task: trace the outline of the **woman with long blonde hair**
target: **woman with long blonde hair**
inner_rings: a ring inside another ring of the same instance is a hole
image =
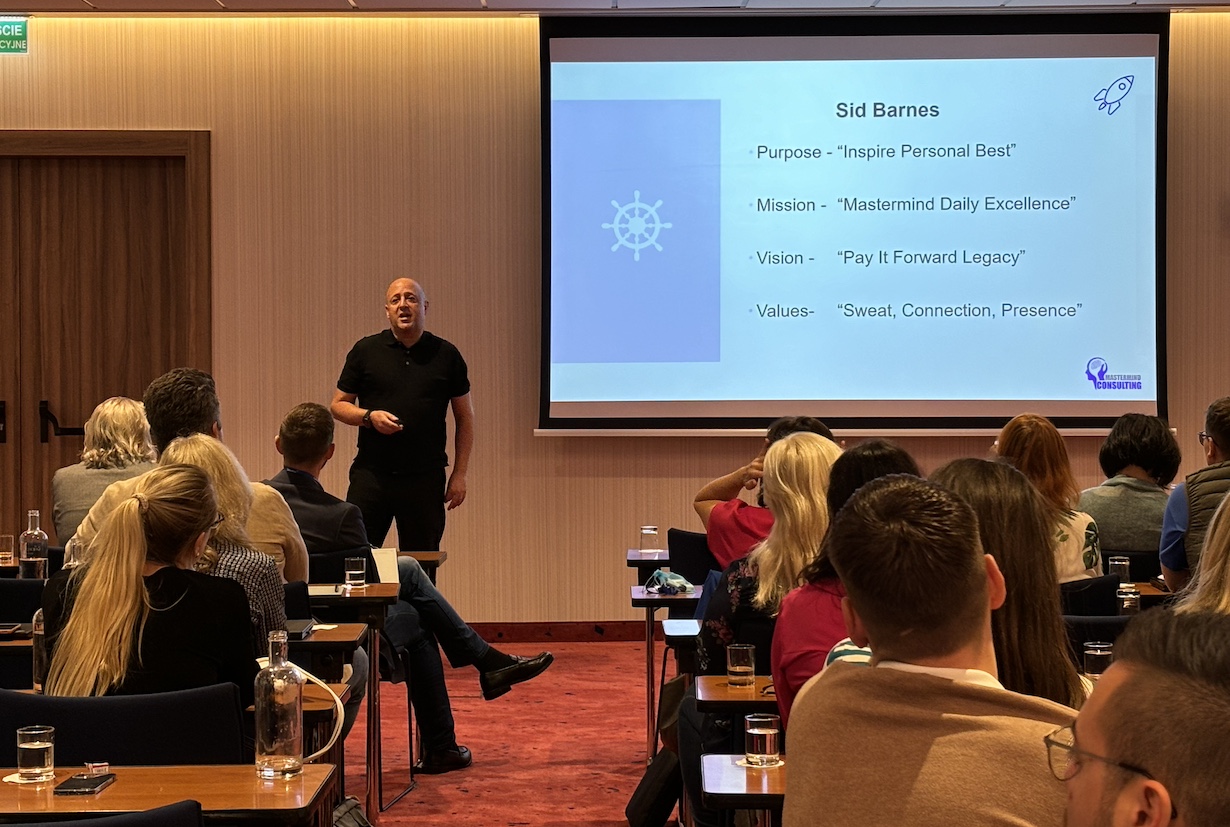
[[[165,465],[142,476],[133,495],[122,501],[100,528],[87,563],[74,569],[61,571],[48,581],[42,601],[51,659],[43,690],[50,695],[78,696],[147,693],[199,687],[221,682],[237,683],[244,703],[251,703],[256,668],[246,601],[241,587],[229,581],[210,577],[191,570],[219,519],[213,487],[201,469],[182,465]]]
[[[697,674],[726,674],[726,646],[735,643],[755,645],[756,675],[769,675],[774,626],[783,596],[801,582],[801,571],[817,556],[830,521],[826,496],[832,465],[842,451],[834,442],[811,432],[796,432],[773,443],[766,452],[762,479],[764,500],[774,519],[769,535],[746,557],[727,566],[708,604],[697,640]],[[734,752],[732,721],[726,716],[704,715],[696,711],[694,695],[686,695],[679,711],[680,756],[685,786],[692,801],[696,825],[720,824],[719,815],[700,806],[700,755],[706,752]]]
[[[154,467],[155,454],[143,403],[126,397],[112,397],[97,405],[85,424],[84,446],[79,463],[56,470],[52,480],[53,523],[59,543],[64,546],[72,537],[90,509],[111,483],[141,475]]]
[[[1004,460],[1022,472],[1037,489],[1049,507],[1051,521],[1055,528],[1053,546],[1059,583],[1100,576],[1102,567],[1098,526],[1090,515],[1074,510],[1081,491],[1072,472],[1068,453],[1062,436],[1050,420],[1037,414],[1027,413],[1019,415],[1008,422],[999,434],[994,450]]]
[[[215,491],[222,521],[216,526],[212,538],[197,561],[196,569],[207,574],[236,581],[243,587],[248,600],[255,644],[259,654],[266,649],[269,632],[286,629],[285,596],[281,577],[273,558],[252,548],[246,527],[253,503],[252,487],[244,470],[232,452],[218,439],[203,433],[174,439],[163,452],[160,462],[193,465],[206,473]]]

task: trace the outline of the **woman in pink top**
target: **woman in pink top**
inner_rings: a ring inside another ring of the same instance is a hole
[[[794,697],[805,682],[823,669],[827,655],[832,647],[848,635],[841,611],[841,601],[846,593],[823,550],[802,572],[804,584],[792,590],[783,598],[773,637],[771,668],[782,725],[786,726]],[[917,464],[907,452],[887,440],[874,439],[849,449],[834,462],[826,497],[832,517],[864,483],[883,476],[900,473],[920,476]]]

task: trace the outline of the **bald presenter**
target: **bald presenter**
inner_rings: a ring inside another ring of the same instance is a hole
[[[428,301],[422,286],[410,278],[394,280],[386,290],[385,308],[390,328],[359,340],[348,353],[330,409],[336,420],[359,428],[357,454],[351,468],[347,500],[360,508],[369,540],[374,547],[382,545],[392,522],[396,520],[400,550],[438,551],[445,526],[445,512],[462,504],[466,496],[466,478],[474,437],[474,417],[466,363],[455,345],[425,330]],[[446,418],[451,406],[455,427],[455,454],[450,474],[448,468]]]

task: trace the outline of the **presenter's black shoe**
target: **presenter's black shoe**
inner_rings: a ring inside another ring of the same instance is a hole
[[[484,698],[490,701],[508,692],[513,685],[536,677],[548,668],[553,661],[553,655],[549,652],[544,652],[531,658],[516,656],[509,656],[512,661],[510,665],[480,673],[480,684]]]
[[[466,747],[461,745],[449,749],[426,752],[423,758],[415,768],[416,772],[430,775],[441,774],[469,767],[472,763],[472,752]]]

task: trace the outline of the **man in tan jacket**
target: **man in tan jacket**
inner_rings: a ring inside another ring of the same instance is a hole
[[[1006,585],[994,559],[981,550],[975,514],[962,500],[940,486],[910,476],[894,475],[864,485],[836,516],[825,547],[847,590],[842,609],[853,642],[872,649],[871,667],[836,663],[804,685],[792,707],[788,739],[785,827],[809,825],[875,827],[986,827],[991,825],[1057,827],[1063,819],[1064,794],[1047,768],[1043,736],[1072,721],[1075,711],[1052,702],[1007,691],[999,684],[991,632],[991,611],[1004,603]]]
[[[143,399],[154,445],[159,454],[177,437],[201,433],[221,439],[220,407],[213,378],[208,373],[188,368],[176,368],[152,381],[145,391]],[[294,517],[281,494],[263,483],[252,483],[254,499],[246,527],[253,548],[273,557],[286,582],[308,580],[307,551]],[[131,496],[140,477],[112,483],[90,510],[75,534],[77,540],[86,545],[92,541],[104,521],[122,500]]]

